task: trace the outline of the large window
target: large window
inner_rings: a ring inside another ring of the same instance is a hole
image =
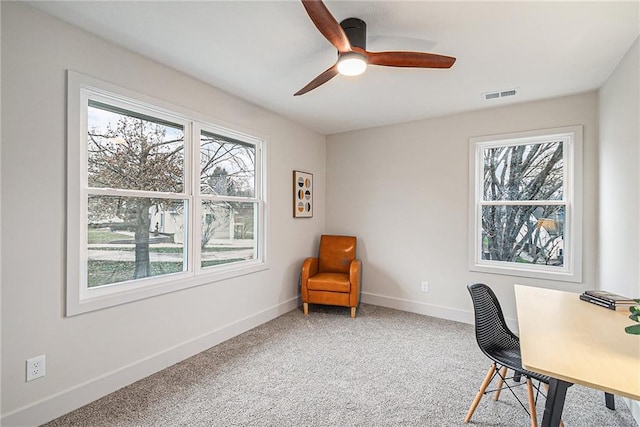
[[[471,188],[470,249],[472,270],[558,280],[581,281],[581,177],[580,173],[582,136],[580,127],[567,128],[470,139]]]
[[[69,71],[68,217],[67,314],[71,315],[252,272],[265,268],[265,243],[264,228],[265,206],[262,185],[263,142],[259,138],[218,126],[196,114]]]

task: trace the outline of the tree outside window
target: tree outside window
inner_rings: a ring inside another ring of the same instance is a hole
[[[186,201],[183,194],[185,169],[184,150],[185,143],[183,126],[164,121],[95,101],[89,101],[88,109],[87,156],[88,212],[88,252],[87,265],[88,287],[98,286],[182,271],[186,268],[183,235],[178,240],[179,244],[169,245],[176,242],[175,235],[160,235],[159,222],[152,223],[152,217],[160,212],[173,213],[184,221]],[[182,199],[163,198],[161,193],[171,193]],[[127,195],[127,191],[140,192],[134,196]],[[164,257],[159,257],[161,246]],[[151,248],[156,256],[150,257]],[[107,194],[96,191],[103,189]]]
[[[576,139],[574,131],[518,137],[471,138],[471,146],[475,170],[472,195],[474,208],[472,214],[472,269],[498,268],[490,271],[521,275],[548,273],[576,277],[577,256],[582,251],[574,245],[581,240],[575,236],[580,231],[576,224],[576,192],[575,179]]]
[[[263,140],[243,132],[216,125],[215,120],[193,111],[68,70],[67,86],[68,145],[67,150],[67,249],[66,314],[75,315],[201,285],[205,285],[268,269],[266,258],[265,200],[263,186]]]
[[[562,253],[564,230],[564,205],[544,205],[545,201],[562,202],[564,181],[563,154],[563,141],[556,142],[485,148],[483,157],[484,185],[483,202],[492,201],[500,204],[482,205],[482,213],[483,259],[500,261],[550,265],[562,265]],[[508,204],[517,201],[527,204]]]
[[[88,217],[87,266],[87,287],[95,287],[187,271],[190,263],[187,259],[189,240],[189,203],[185,183],[185,125],[90,99],[87,112],[87,213]],[[200,151],[199,172],[202,221],[200,227],[200,268],[256,259],[257,251],[254,228],[257,211],[255,193],[255,145],[202,130],[199,142]]]

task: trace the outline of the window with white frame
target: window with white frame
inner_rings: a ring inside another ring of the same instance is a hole
[[[265,269],[265,205],[262,184],[263,142],[260,138],[212,124],[212,120],[181,108],[69,71],[68,106],[68,167],[67,314],[72,315]]]
[[[578,126],[530,132],[475,138],[470,138],[470,270],[547,279],[580,282],[582,270],[581,170],[582,156],[582,128]]]

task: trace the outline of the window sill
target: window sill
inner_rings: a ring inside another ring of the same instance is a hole
[[[472,271],[493,274],[497,274],[547,280],[578,283],[582,281],[581,272],[571,272],[558,269],[558,271],[551,271],[543,267],[536,268],[536,266],[523,264],[524,267],[516,268],[511,265],[506,265],[502,266],[498,265],[485,265],[473,264],[468,268]]]

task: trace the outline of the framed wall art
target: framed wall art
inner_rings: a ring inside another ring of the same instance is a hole
[[[293,190],[294,194],[293,201],[293,218],[311,218],[313,215],[313,175],[310,173],[293,170]]]

